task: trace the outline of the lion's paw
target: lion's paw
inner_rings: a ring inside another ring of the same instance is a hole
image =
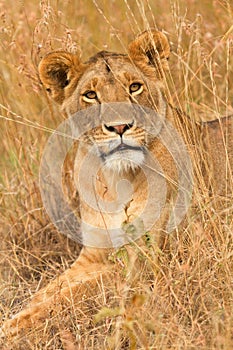
[[[11,336],[15,336],[20,335],[21,331],[25,331],[26,329],[38,327],[41,323],[44,318],[45,320],[45,313],[42,312],[42,309],[40,305],[36,305],[38,306],[28,307],[27,309],[20,312],[14,316],[13,317],[13,318],[8,320],[4,322],[2,327],[0,330],[0,338]]]

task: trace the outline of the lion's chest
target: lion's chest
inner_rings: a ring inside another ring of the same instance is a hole
[[[80,211],[82,224],[83,244],[88,246],[105,247],[113,246],[117,247],[127,243],[128,225],[133,222],[135,227],[133,230],[138,234],[140,229],[140,236],[143,231],[143,225],[139,217],[145,206],[146,192],[147,185],[146,180],[142,177],[135,174],[119,175],[110,172],[103,174],[100,168],[98,172],[92,162],[88,164],[88,169],[83,169],[86,156],[81,159],[76,157],[75,177],[76,187],[78,191],[80,199]],[[132,231],[132,227],[129,229]]]

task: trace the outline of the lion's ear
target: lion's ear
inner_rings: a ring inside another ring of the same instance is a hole
[[[142,62],[148,65],[153,65],[161,77],[161,68],[165,70],[168,69],[168,63],[167,61],[169,57],[170,53],[170,46],[166,35],[159,31],[151,29],[151,30],[146,31],[139,35],[134,41],[130,43],[128,49],[130,58],[137,64],[138,62]]]
[[[64,51],[56,51],[46,55],[41,61],[38,68],[39,72],[39,76],[42,83],[48,92],[51,96],[57,103],[62,104],[65,98],[69,96],[73,91],[80,76],[83,70],[83,66],[78,56]]]

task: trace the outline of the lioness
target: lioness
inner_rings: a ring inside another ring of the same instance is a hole
[[[164,198],[159,198],[162,208],[158,209],[157,216],[153,218],[153,212],[146,216],[150,230],[158,240],[160,244],[164,244],[164,232],[177,196],[179,181],[179,169],[182,165],[174,162],[174,154],[164,145],[165,120],[174,127],[174,134],[168,136],[176,137],[175,130],[179,131],[191,153],[195,146],[194,127],[192,122],[169,104],[166,99],[164,91],[164,72],[167,68],[170,51],[168,40],[162,32],[151,30],[143,33],[128,46],[128,55],[108,52],[99,52],[85,63],[80,62],[79,57],[68,52],[58,51],[50,53],[43,58],[39,65],[39,75],[43,85],[53,100],[60,104],[62,111],[69,117],[81,111],[94,111],[94,116],[100,120],[79,138],[74,170],[74,180],[77,190],[80,194],[80,204],[78,210],[82,221],[81,225],[83,248],[79,257],[68,270],[35,295],[27,308],[5,323],[3,333],[15,334],[20,330],[30,327],[41,319],[48,317],[49,311],[59,302],[80,298],[80,285],[87,285],[112,270],[113,265],[108,258],[114,247],[134,241],[147,231],[147,227],[141,218],[141,214],[147,207],[148,197],[150,193],[150,184],[148,184],[148,175],[142,169],[148,155],[152,155],[160,164],[152,173],[158,181],[154,183],[159,197],[164,185],[167,189],[162,194]],[[156,135],[139,125],[136,116],[134,119],[135,105],[155,111],[153,118],[159,117],[159,122],[156,126]],[[97,170],[94,179],[95,185],[84,179],[90,175],[82,170],[93,171],[90,164],[98,158]],[[119,243],[109,233],[112,229],[116,234],[120,230],[125,233],[124,239]],[[98,207],[98,200],[115,204],[108,210]],[[195,125],[198,137],[204,134],[203,140],[207,139],[205,128]],[[188,162],[185,176],[192,182],[192,168]],[[84,198],[86,192],[91,193],[92,202],[97,198],[94,204]],[[127,181],[121,186],[120,199],[116,186],[123,180]],[[132,238],[130,234],[132,227],[136,236]],[[91,155],[86,167],[84,161]],[[131,184],[131,192],[125,195]],[[132,245],[128,244],[127,249],[130,251]],[[75,239],[75,232],[70,235]],[[132,254],[132,260],[137,257]],[[126,241],[129,235],[131,240]]]

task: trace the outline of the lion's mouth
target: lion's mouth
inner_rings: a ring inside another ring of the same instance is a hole
[[[137,146],[127,144],[122,142],[113,148],[108,152],[100,152],[100,156],[106,168],[112,171],[119,173],[124,172],[128,172],[130,169],[135,170],[139,165],[139,167],[143,164],[145,156],[146,151],[144,147]]]
[[[139,146],[134,146],[128,145],[122,142],[117,146],[112,149],[108,152],[107,153],[103,152],[101,152],[101,156],[102,160],[106,160],[106,158],[110,157],[113,155],[117,154],[117,153],[122,155],[123,157],[124,153],[126,156],[129,151],[139,152],[139,151],[144,153],[144,148]]]
[[[122,143],[120,144],[109,152],[106,156],[110,156],[115,153],[119,152],[130,151],[128,150],[137,151],[142,151],[142,147],[137,146],[133,146],[125,144],[126,143]]]

